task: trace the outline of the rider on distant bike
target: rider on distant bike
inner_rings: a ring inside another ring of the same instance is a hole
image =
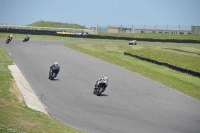
[[[8,38],[11,42],[12,38],[12,33],[9,37],[8,35]]]
[[[52,72],[53,68],[57,68],[58,70],[56,73],[55,77],[56,77],[60,70],[60,67],[58,63],[56,61],[50,68],[50,74],[52,74]]]
[[[108,85],[108,78],[105,74],[104,76],[101,76],[103,77],[98,80],[96,80],[95,88],[99,86],[100,83],[105,83],[103,89],[103,93]]]
[[[30,38],[30,36],[29,35],[24,39],[29,40]]]

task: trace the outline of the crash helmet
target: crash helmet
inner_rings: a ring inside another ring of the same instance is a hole
[[[54,64],[57,68],[58,67],[58,63],[56,62],[54,62]]]
[[[103,81],[108,82],[108,77],[106,75],[102,75],[104,76],[102,77]]]

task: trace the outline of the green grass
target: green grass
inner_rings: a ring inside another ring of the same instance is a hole
[[[43,113],[34,110],[27,107],[21,97],[14,83],[13,78],[9,70],[8,69],[8,65],[11,65],[13,61],[11,59],[7,53],[2,47],[0,44],[0,98],[0,132],[2,133],[6,133],[10,132],[15,133],[67,133],[84,133],[81,131],[79,131],[66,126],[54,120],[49,116]]]
[[[31,24],[27,25],[30,26],[41,27],[45,27],[60,28],[67,28],[82,29],[87,29],[85,28],[87,27],[76,24],[64,23],[59,22],[45,21],[39,21],[35,22]]]
[[[96,45],[88,44],[68,44],[67,47],[74,49],[87,54],[103,60],[111,63],[121,67],[137,73],[144,76],[161,83],[172,88],[192,97],[196,99],[200,100],[200,78],[195,77],[182,73],[175,71],[163,66],[161,66],[137,59],[129,56],[124,56],[123,52],[129,49],[134,49],[131,47],[135,47],[135,49],[140,49],[141,47],[142,46],[137,46],[117,45],[100,45],[94,44]],[[155,56],[154,52],[151,52],[152,56]]]
[[[99,35],[106,36],[113,36],[124,37],[139,38],[148,38],[163,39],[174,39],[189,40],[200,40],[200,35],[196,35],[190,34],[186,35],[174,34],[156,33],[99,33]]]
[[[191,47],[185,47],[184,45],[179,47],[175,46],[171,47],[167,46],[146,46],[128,47],[130,48],[126,51],[129,53],[152,59],[157,60],[162,62],[166,62],[173,65],[181,67],[187,69],[195,71],[200,72],[200,50],[199,48]]]

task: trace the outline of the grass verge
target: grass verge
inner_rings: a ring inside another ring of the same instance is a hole
[[[159,61],[164,62],[187,69],[195,71],[200,72],[200,48],[182,46],[178,47],[174,46],[175,47],[157,46],[138,46],[136,47],[128,47],[130,48],[126,51],[129,53],[152,59]]]
[[[140,38],[148,38],[163,39],[173,39],[188,40],[200,40],[200,35],[196,35],[190,34],[186,35],[174,34],[158,33],[99,33],[99,35],[106,36],[112,36],[125,37]]]
[[[10,71],[9,72],[8,65],[12,65],[12,60],[7,53],[2,47],[0,44],[0,132],[3,133],[37,133],[69,133],[84,133],[81,131],[79,131],[66,126],[54,120],[49,116],[45,114],[38,111],[36,111],[27,107],[24,102],[22,97],[18,90],[17,86],[16,86]]]
[[[137,46],[117,45],[100,45],[94,44],[96,45],[88,44],[68,44],[67,47],[74,49],[87,54],[103,60],[111,63],[121,67],[137,73],[144,76],[161,83],[167,86],[179,91],[196,99],[200,100],[200,78],[195,77],[182,73],[175,71],[163,66],[161,66],[144,61],[131,57],[123,55],[124,51],[132,49],[132,47],[135,47],[135,49],[140,49],[141,47],[142,46]],[[158,56],[153,52],[151,52],[151,56]],[[181,57],[184,58],[186,57]]]

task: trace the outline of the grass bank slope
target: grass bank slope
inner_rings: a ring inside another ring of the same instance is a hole
[[[87,29],[85,28],[87,27],[76,24],[64,23],[58,22],[44,21],[39,21],[35,22],[31,24],[27,25],[30,26],[41,27],[45,27],[60,28],[67,28],[82,29]]]
[[[126,51],[129,53],[144,57],[159,61],[168,63],[173,65],[178,66],[182,68],[192,70],[198,72],[200,72],[200,49],[195,47],[186,47],[185,45],[177,47],[177,46],[170,47],[160,46],[146,46],[128,47],[130,48]]]

